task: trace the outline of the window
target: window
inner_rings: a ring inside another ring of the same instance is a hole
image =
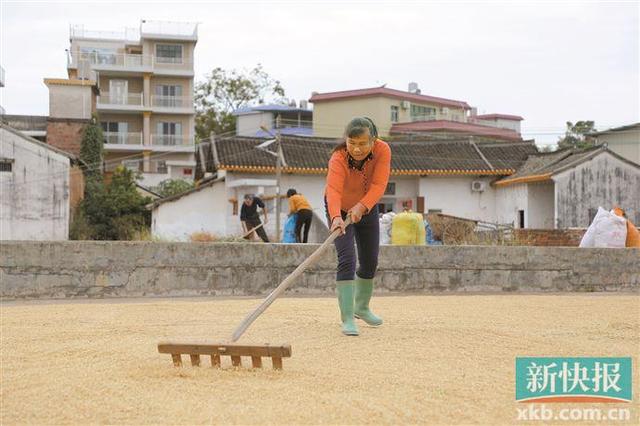
[[[124,167],[130,170],[135,172],[140,171],[141,160],[124,160],[122,164],[124,165]]]
[[[156,106],[169,107],[173,107],[182,106],[181,100],[179,99],[182,95],[182,86],[178,85],[158,85],[155,89],[157,99],[155,103]]]
[[[396,190],[396,186],[395,182],[388,182],[384,195],[395,195]]]
[[[166,174],[168,171],[166,161],[161,160],[156,162],[156,171],[157,173]]]
[[[158,143],[162,145],[171,145],[182,144],[182,130],[180,122],[158,122],[157,125]]]
[[[427,214],[440,214],[442,213],[442,209],[428,209]]]
[[[450,111],[449,112],[449,108],[445,107],[442,107],[440,111],[442,115],[448,115]]]
[[[519,226],[517,226],[521,229],[524,229],[525,227],[525,211],[523,210],[518,210],[518,222]]]
[[[398,122],[399,118],[399,107],[397,106],[391,106],[391,122],[394,123]]]
[[[123,105],[128,103],[128,80],[116,80],[114,79],[109,81],[109,103]]]
[[[427,107],[411,104],[411,117],[412,121],[421,121],[430,119],[435,118],[436,112],[436,108],[431,107]]]
[[[81,47],[80,50],[81,58],[87,60],[93,64],[116,64],[117,55],[116,50],[117,49],[105,48]]]
[[[0,172],[12,172],[12,166],[13,160],[0,160]]]
[[[101,122],[105,143],[116,144],[126,144],[128,140],[128,122],[111,122],[107,121],[105,122]]]
[[[192,169],[190,168],[183,168],[183,175],[190,176],[192,175]]]
[[[182,64],[182,45],[164,44],[156,44],[156,62],[161,63],[169,63]]]

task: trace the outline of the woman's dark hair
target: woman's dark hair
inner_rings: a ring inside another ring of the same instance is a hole
[[[362,135],[368,129],[371,137],[375,139],[378,137],[378,133],[377,128],[371,119],[367,117],[356,117],[351,120],[347,125],[344,133],[344,137],[339,145],[334,148],[333,153],[341,150],[346,149],[346,139],[356,137]]]
[[[292,189],[288,189],[287,194],[287,198],[291,197],[292,196],[297,194],[297,191],[295,189],[291,188]]]

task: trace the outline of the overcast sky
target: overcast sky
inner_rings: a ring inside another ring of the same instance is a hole
[[[285,87],[287,98],[308,99],[312,91],[322,92],[370,87],[387,83],[387,87],[406,90],[408,82],[416,81],[424,94],[466,101],[481,113],[504,113],[524,116],[523,136],[543,144],[555,142],[569,120],[594,119],[598,129],[640,121],[640,2],[502,2],[334,1],[226,2],[13,2],[1,0],[1,29],[0,62],[6,72],[6,86],[0,90],[1,102],[8,114],[47,115],[49,94],[42,78],[66,77],[66,50],[69,42],[69,24],[84,24],[86,29],[113,30],[139,26],[140,18],[200,22],[195,64],[196,81],[213,68],[249,68],[259,63]]]

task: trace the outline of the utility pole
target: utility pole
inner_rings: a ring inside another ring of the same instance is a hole
[[[275,135],[268,129],[264,126],[259,126],[263,131],[273,137],[274,139],[258,146],[257,148],[262,150],[272,155],[276,156],[276,182],[275,195],[276,237],[276,242],[280,242],[280,213],[281,209],[280,198],[281,176],[283,153],[281,145],[280,120],[280,115],[277,115],[275,122],[276,133]],[[276,151],[275,155],[272,151],[267,150],[266,146],[274,141],[276,145]]]
[[[282,158],[281,139],[280,126],[281,122],[281,118],[280,114],[278,114],[275,121],[276,133],[276,151],[277,155],[276,164],[276,202],[276,242],[280,242],[280,214],[281,206],[280,202],[281,180]]]

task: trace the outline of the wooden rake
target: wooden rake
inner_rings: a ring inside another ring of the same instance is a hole
[[[271,292],[258,307],[251,311],[237,327],[233,333],[229,342],[212,343],[204,342],[159,342],[158,347],[159,353],[166,353],[171,355],[174,366],[178,367],[182,365],[182,354],[189,355],[192,366],[201,366],[201,356],[210,356],[212,367],[221,367],[221,356],[229,356],[234,367],[242,366],[242,357],[251,357],[252,368],[262,368],[262,358],[271,358],[271,362],[274,369],[283,369],[282,359],[291,356],[291,348],[290,344],[274,345],[267,343],[260,345],[244,345],[235,343],[245,332],[252,323],[308,268],[316,262],[339,235],[340,231],[336,230],[304,261]],[[346,226],[350,226],[351,222],[350,216],[345,222]]]

